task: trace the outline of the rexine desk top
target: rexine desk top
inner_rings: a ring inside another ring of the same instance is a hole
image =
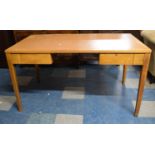
[[[104,34],[58,34],[32,35],[14,45],[6,50],[9,53],[109,53],[107,52],[113,53],[117,52],[122,53],[126,52],[127,53],[144,53],[152,51],[145,45],[132,35],[127,33],[127,34],[116,33],[114,34],[110,33],[106,33]]]

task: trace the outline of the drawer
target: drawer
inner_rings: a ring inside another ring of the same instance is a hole
[[[100,54],[99,59],[99,64],[115,65],[120,65],[118,64],[122,65],[120,64],[125,65],[141,65],[143,64],[144,54]]]
[[[51,54],[11,54],[11,62],[14,64],[52,64],[53,62]]]

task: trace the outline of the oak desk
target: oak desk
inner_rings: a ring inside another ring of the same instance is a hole
[[[51,64],[53,63],[52,54],[57,53],[73,53],[71,54],[78,53],[83,54],[94,53],[99,54],[99,65],[124,65],[123,78],[123,82],[125,81],[126,73],[126,65],[141,65],[142,67],[139,84],[136,107],[134,113],[136,117],[139,112],[141,104],[143,94],[144,86],[147,75],[148,67],[150,58],[151,50],[145,45],[137,39],[132,35],[127,33],[128,34],[115,33],[117,34],[111,34],[105,33],[107,34],[52,34],[32,35],[22,40],[6,50],[6,53],[10,74],[13,86],[17,101],[17,106],[19,111],[22,111],[22,104],[19,92],[18,83],[16,75],[15,66],[13,65],[20,64]]]

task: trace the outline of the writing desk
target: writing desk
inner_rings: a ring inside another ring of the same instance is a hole
[[[76,54],[90,54],[95,53],[99,55],[99,65],[124,65],[123,78],[123,82],[125,81],[126,73],[126,65],[141,65],[142,67],[139,84],[136,106],[134,114],[137,116],[139,112],[141,104],[143,94],[144,86],[147,75],[148,67],[150,58],[151,50],[145,45],[137,39],[131,34],[120,34],[122,33],[111,34],[105,33],[107,34],[58,34],[32,35],[26,38],[12,46],[6,50],[6,55],[8,63],[9,69],[14,91],[16,96],[17,102],[18,111],[22,111],[22,104],[19,91],[18,83],[16,75],[15,67],[14,65],[18,64],[22,65],[23,64],[36,64],[34,65],[43,64],[53,64],[52,54],[57,53],[61,54],[61,53],[65,54],[69,53]]]

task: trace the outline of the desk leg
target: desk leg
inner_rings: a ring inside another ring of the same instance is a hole
[[[144,59],[144,60],[141,73],[140,78],[138,92],[136,105],[134,115],[137,116],[138,116],[142,100],[143,94],[145,83],[146,77],[147,79],[148,65],[149,67],[150,54],[145,54]]]
[[[15,67],[11,62],[11,54],[7,54],[7,58],[9,70],[12,83],[14,91],[16,96],[17,104],[18,111],[21,112],[22,111],[22,107],[21,96],[20,98],[18,83],[16,73]]]
[[[125,84],[127,71],[127,65],[124,65],[123,68],[123,73],[122,80],[122,84]]]

